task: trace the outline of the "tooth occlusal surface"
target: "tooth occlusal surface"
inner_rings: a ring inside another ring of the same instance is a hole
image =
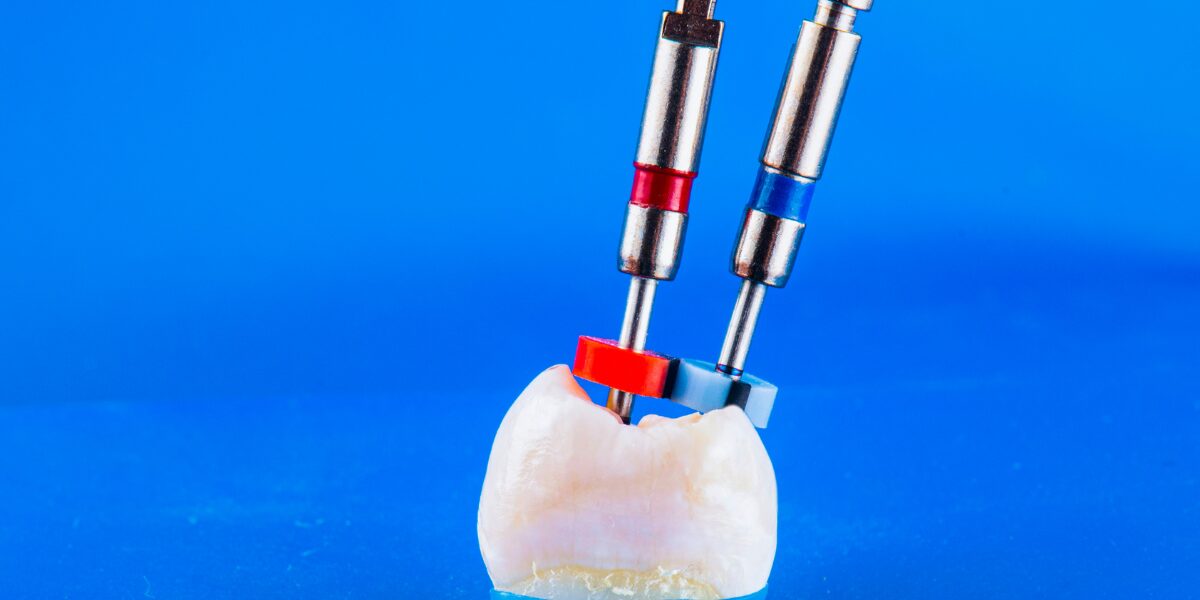
[[[500,590],[545,598],[728,598],[754,593],[766,584],[776,548],[776,489],[773,468],[755,429],[740,409],[731,408],[673,419],[649,415],[635,427],[623,426],[617,416],[589,399],[565,366],[555,366],[536,377],[510,408],[495,437],[480,502],[478,528],[481,550],[494,586]]]

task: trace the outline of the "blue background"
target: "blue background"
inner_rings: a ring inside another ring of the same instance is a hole
[[[661,2],[558,3],[68,2],[10,3],[0,10],[0,583],[5,598],[483,597],[489,585],[475,541],[475,509],[492,434],[509,403],[542,367],[571,360],[576,335],[616,335],[628,280],[612,268]],[[859,21],[865,41],[792,284],[769,295],[748,368],[784,390],[765,439],[780,478],[780,542],[772,598],[1200,598],[1200,182],[1197,174],[1200,7],[1189,3],[1146,9],[1125,2],[933,3],[882,1]],[[728,23],[682,273],[660,291],[650,347],[672,354],[715,359],[737,286],[726,263],[789,47],[810,2],[722,2],[716,12]],[[639,410],[671,412],[661,401],[641,400]]]

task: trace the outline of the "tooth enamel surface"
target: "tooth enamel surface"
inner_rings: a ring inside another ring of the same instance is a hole
[[[766,584],[776,549],[776,486],[772,465],[754,427],[737,407],[672,419],[647,415],[636,428],[622,425],[614,414],[590,400],[564,365],[547,369],[530,384],[511,407],[500,426],[493,445],[480,502],[478,528],[481,551],[494,586],[499,590],[544,598],[702,599],[735,597],[755,593]]]

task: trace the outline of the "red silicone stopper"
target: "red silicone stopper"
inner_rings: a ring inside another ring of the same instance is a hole
[[[580,336],[577,347],[573,371],[577,377],[609,387],[642,396],[661,398],[665,396],[673,359],[650,351],[638,351],[621,348],[616,341],[585,336]]]

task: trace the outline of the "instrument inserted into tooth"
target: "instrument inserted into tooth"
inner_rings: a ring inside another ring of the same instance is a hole
[[[749,203],[745,211],[739,236],[731,261],[731,271],[743,279],[716,369],[734,379],[741,378],[759,313],[768,287],[783,287],[790,276],[805,227],[806,215],[816,182],[820,177],[861,38],[851,31],[858,11],[871,9],[872,0],[820,0],[814,18],[803,23],[780,94],[761,158],[762,165]]]
[[[619,248],[618,269],[632,277],[619,339],[608,343],[628,353],[642,353],[646,347],[649,323],[658,282],[674,279],[680,263],[692,183],[696,176],[724,23],[713,18],[716,0],[679,0],[676,10],[663,13],[637,151],[634,181]],[[581,369],[577,363],[576,375],[612,387],[606,405],[628,423],[637,390],[617,386],[602,375],[612,370]],[[583,337],[576,355],[588,350]]]
[[[635,396],[661,397],[710,415],[701,418],[647,419],[636,428],[621,426],[587,397],[560,365],[549,369],[530,384],[506,415],[492,449],[480,504],[478,527],[480,547],[498,598],[512,591],[539,598],[602,594],[665,597],[762,598],[776,550],[777,513],[775,475],[761,441],[746,424],[766,428],[779,389],[743,370],[767,287],[783,287],[792,273],[815,183],[819,179],[860,38],[851,31],[858,10],[869,10],[872,0],[819,0],[816,16],[802,25],[761,156],[762,163],[732,257],[732,271],[743,280],[718,364],[670,357],[645,349],[658,282],[673,280],[679,267],[692,182],[695,178],[723,25],[712,19],[714,0],[680,0],[676,11],[664,13],[635,163],[635,176],[620,245],[618,268],[632,277],[618,340],[579,337],[572,374],[610,388],[607,406],[628,425]]]
[[[778,389],[773,385],[744,372],[747,355],[768,287],[783,287],[789,279],[804,230],[808,207],[823,165],[861,37],[851,31],[858,10],[869,10],[872,0],[820,0],[813,20],[803,22],[777,102],[761,160],[762,165],[742,221],[740,234],[732,255],[731,271],[743,279],[717,365],[692,359],[675,360],[667,398],[703,413],[733,404],[741,406],[755,427],[766,428]]]

